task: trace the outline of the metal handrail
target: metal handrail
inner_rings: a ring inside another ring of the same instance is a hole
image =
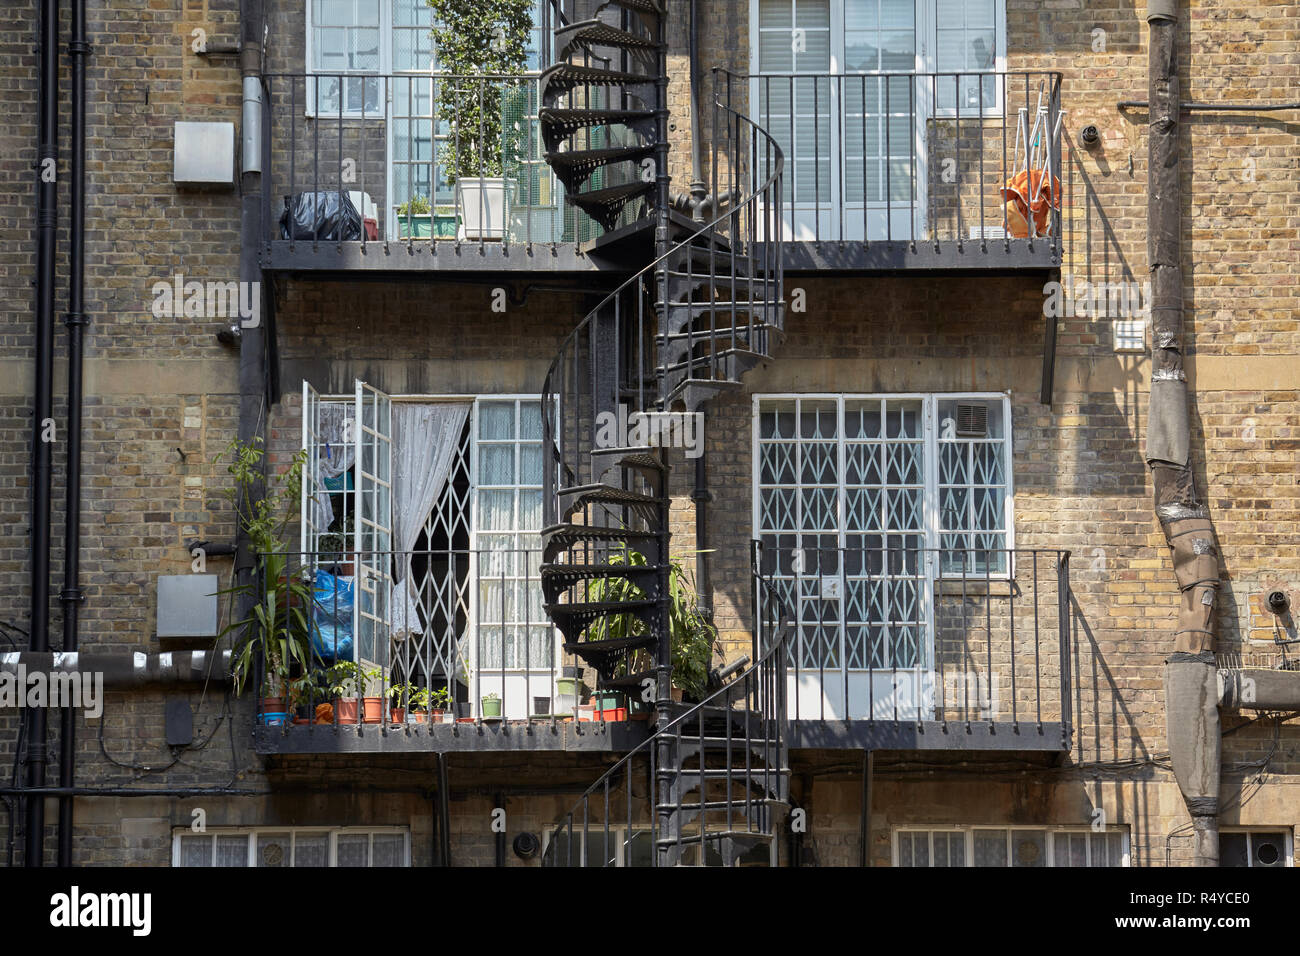
[[[752,540],[751,580],[755,587],[754,614],[754,643],[760,648],[763,617],[759,614],[758,589],[765,591],[780,611],[772,623],[772,636],[753,662],[731,679],[658,729],[605,771],[575,802],[570,810],[561,817],[566,823],[557,824],[550,832],[551,839],[544,853],[544,863],[567,827],[571,838],[574,817],[599,791],[609,798],[609,785],[622,771],[630,775],[632,762],[644,752],[654,755],[656,747],[664,738],[675,735],[681,740],[680,727],[701,716],[706,708],[717,706],[719,701],[734,694],[737,688],[745,688],[758,675],[760,680],[767,674],[772,693],[767,699],[772,713],[761,715],[776,725],[775,750],[781,752],[787,720],[784,698],[784,673],[790,633],[791,610],[774,587],[761,573],[762,542]],[[651,833],[653,838],[655,813],[651,812]],[[604,826],[608,834],[609,818],[605,813]],[[650,799],[655,799],[652,788]]]

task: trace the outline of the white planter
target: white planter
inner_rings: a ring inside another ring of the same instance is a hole
[[[456,191],[461,221],[457,237],[463,240],[503,239],[506,220],[506,201],[505,180],[501,178],[488,178],[468,177],[456,183]]]

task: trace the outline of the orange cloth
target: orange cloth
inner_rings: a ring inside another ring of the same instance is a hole
[[[317,705],[315,709],[315,724],[332,724],[334,717],[333,706],[329,703],[323,703]]]
[[[1060,181],[1052,176],[1050,184],[1043,186],[1043,172],[1039,170],[1022,171],[1009,180],[999,192],[1006,202],[1006,210],[1008,229],[1012,236],[1019,238],[1029,237],[1028,221],[1032,209],[1035,235],[1046,235],[1051,209],[1061,210],[1060,196],[1061,192]]]

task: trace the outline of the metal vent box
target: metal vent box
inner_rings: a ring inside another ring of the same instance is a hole
[[[235,128],[232,122],[195,122],[177,121],[174,125],[174,180],[177,184],[196,185],[233,185],[235,178]]]
[[[218,632],[218,576],[214,574],[182,574],[178,575],[159,575],[157,587],[157,637],[215,637]]]

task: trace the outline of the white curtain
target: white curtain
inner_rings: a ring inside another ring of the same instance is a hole
[[[319,406],[319,447],[316,451],[316,473],[313,485],[317,490],[313,496],[313,524],[323,533],[333,523],[334,515],[329,491],[324,486],[325,479],[335,478],[352,467],[355,454],[355,444],[344,439],[350,436],[347,424],[353,417],[352,405],[335,402],[321,402]]]
[[[426,405],[395,403],[393,407],[393,491],[392,498],[394,546],[399,553],[391,605],[394,637],[400,639],[410,634],[422,633],[416,602],[410,586],[410,552],[417,542],[427,516],[446,486],[470,409],[470,404],[443,403]]]

